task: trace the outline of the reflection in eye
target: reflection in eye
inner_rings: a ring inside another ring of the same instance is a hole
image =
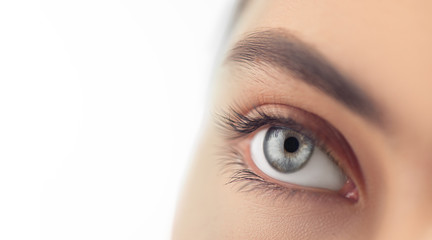
[[[252,140],[250,148],[252,159],[256,166],[264,173],[274,179],[284,182],[308,187],[319,188],[337,191],[341,189],[347,181],[342,171],[332,159],[315,145],[311,139],[297,131],[286,127],[270,127],[257,133]]]

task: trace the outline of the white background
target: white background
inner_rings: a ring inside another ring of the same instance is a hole
[[[205,108],[205,99],[213,65],[234,1],[230,0],[217,1],[77,0],[71,1],[47,0],[33,1],[0,1],[0,239],[169,239],[175,202],[196,142]]]

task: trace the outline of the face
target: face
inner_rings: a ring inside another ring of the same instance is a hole
[[[224,61],[220,64],[212,86],[210,113],[179,206],[173,234],[175,239],[432,239],[432,79],[432,3],[427,1],[294,1],[272,0],[268,1],[248,1],[231,35]]]

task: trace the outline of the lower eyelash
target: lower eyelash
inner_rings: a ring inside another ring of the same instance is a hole
[[[225,152],[220,159],[221,160],[222,174],[229,174],[229,180],[224,184],[229,185],[235,185],[237,192],[249,192],[256,191],[260,193],[272,193],[273,198],[278,198],[283,196],[288,197],[292,196],[297,193],[305,191],[292,188],[288,188],[272,182],[267,181],[263,178],[252,171],[247,166],[244,162],[243,157],[237,150],[231,148],[230,150],[223,149]]]
[[[272,182],[267,181],[248,168],[244,161],[243,156],[239,151],[231,147],[223,147],[221,153],[222,174],[229,174],[229,179],[226,183],[226,185],[234,185],[238,188],[236,190],[240,192],[248,192],[255,191],[263,193],[273,193],[275,198],[282,196],[290,196],[304,191],[291,188],[288,188]],[[218,115],[216,119],[218,119],[217,125],[224,133],[228,133],[228,139],[235,139],[246,135],[255,131],[261,126],[279,122],[280,121],[255,108],[255,110],[259,117],[251,118],[231,109],[231,114],[226,113]],[[290,120],[286,120],[286,124],[294,124],[294,122]]]

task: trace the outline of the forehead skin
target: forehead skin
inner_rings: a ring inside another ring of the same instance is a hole
[[[339,70],[349,76],[353,76],[356,85],[360,87],[379,104],[386,117],[386,123],[392,131],[385,131],[374,126],[356,114],[331,111],[323,111],[316,114],[323,116],[348,138],[358,158],[368,187],[368,199],[364,203],[365,229],[372,229],[367,224],[374,224],[374,232],[367,239],[432,239],[432,154],[432,1],[397,1],[391,0],[369,1],[304,1],[270,0],[268,1],[249,1],[233,32],[230,43],[231,47],[248,33],[265,29],[284,29],[316,49]],[[209,220],[204,216],[220,211],[216,205],[225,200],[222,194],[216,194],[217,188],[211,192],[207,190],[207,186],[218,185],[218,180],[209,178],[214,167],[201,162],[210,147],[208,143],[215,138],[209,129],[203,139],[187,188],[186,195],[177,216],[184,224],[176,224],[174,234],[179,236],[192,227],[187,222],[200,221],[215,222],[224,220],[214,218]],[[217,104],[223,92],[229,95],[227,86],[220,86],[222,92],[217,92],[215,97]],[[366,234],[359,225],[357,231],[351,232],[358,237],[350,239],[363,239],[360,234]],[[253,226],[254,222],[245,215],[237,221],[243,218],[248,226]],[[221,211],[241,211],[232,201],[232,209],[225,208]],[[184,218],[186,208],[193,217]],[[265,221],[265,210],[259,214]],[[299,87],[307,95],[308,89]],[[195,200],[205,195],[205,200]],[[237,199],[238,206],[244,199]],[[351,235],[348,229],[345,237]],[[334,108],[339,110],[344,108],[339,106]],[[264,239],[264,234],[258,238]]]

